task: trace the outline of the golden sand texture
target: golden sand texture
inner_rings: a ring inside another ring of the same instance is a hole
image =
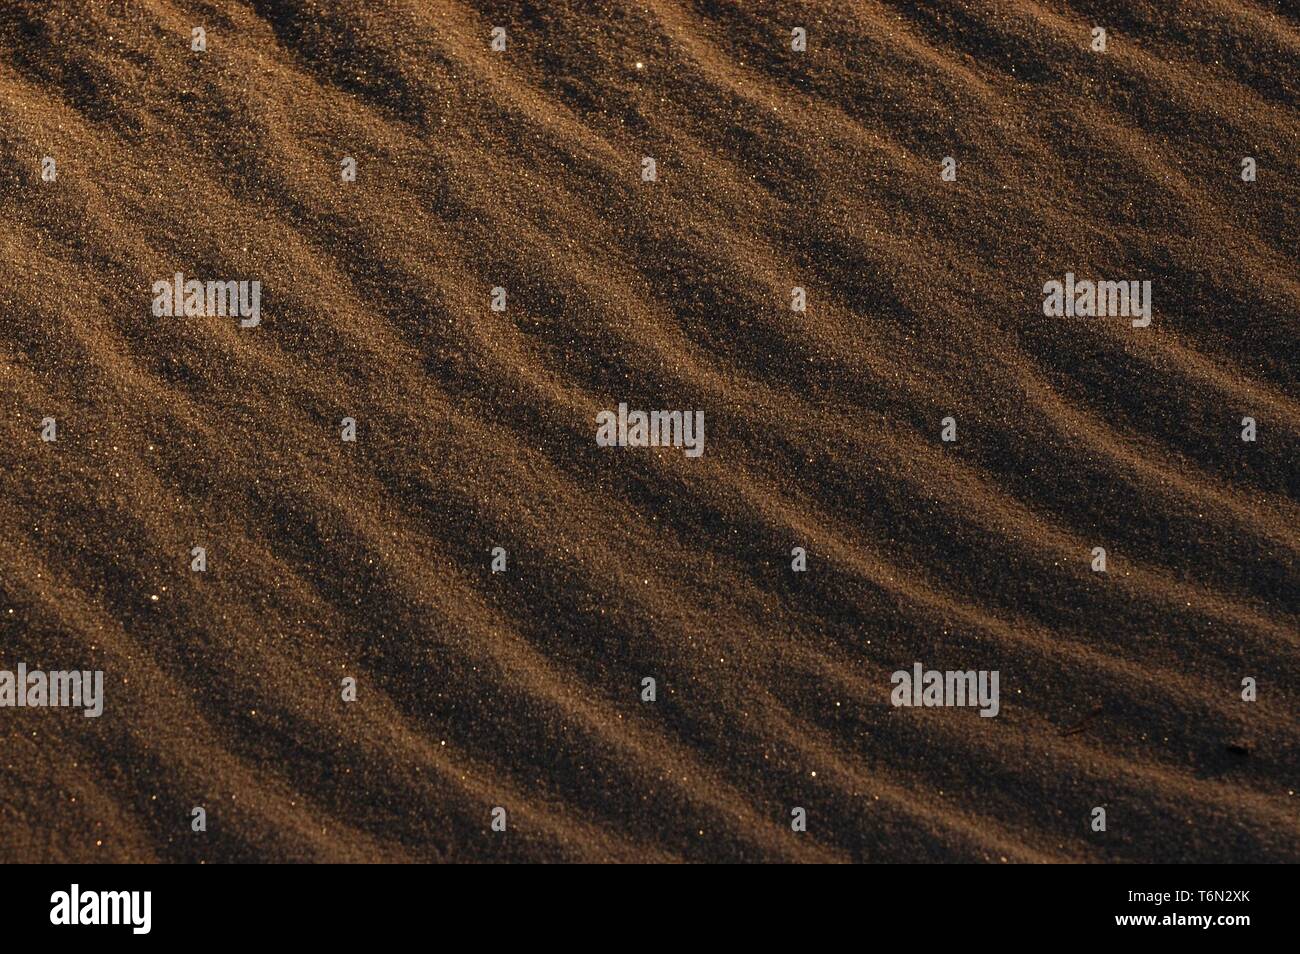
[[[1300,858],[1300,345],[1300,18],[1291,4],[1261,0],[820,0],[816,2],[347,0],[3,0],[0,14],[0,665],[105,671],[105,712],[0,708],[0,861],[1294,861]],[[889,674],[925,666],[1001,672],[1001,712],[893,707]],[[617,406],[703,410],[707,451],[597,447],[595,414]],[[151,314],[152,284],[175,275],[262,282],[261,323]],[[1044,316],[1042,285],[1065,275],[1153,282],[1153,320]],[[1094,25],[1108,28],[1106,53],[1089,48]],[[791,571],[791,548],[807,549],[808,571]],[[190,571],[194,546],[207,548],[207,572]],[[791,831],[791,808],[806,808],[808,831]],[[492,547],[508,551],[507,571],[490,571]],[[490,830],[493,807],[508,810],[507,832]],[[790,310],[792,287],[807,289],[807,311]]]

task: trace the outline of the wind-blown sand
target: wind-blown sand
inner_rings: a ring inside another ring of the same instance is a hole
[[[0,861],[768,860],[773,861],[1294,861],[1300,858],[1300,253],[1300,18],[1290,4],[1260,0],[1048,0],[581,3],[11,0],[0,5],[0,443],[0,666],[105,671],[103,716],[66,709],[0,708]],[[705,411],[706,453],[595,446],[595,414],[618,405]],[[221,317],[153,317],[151,285],[174,275],[263,283],[260,327]],[[1001,710],[892,707],[890,673],[913,667],[999,670]],[[1153,321],[1044,316],[1042,287],[1065,276],[1153,282]],[[1092,26],[1108,28],[1107,52],[1089,49]],[[791,548],[807,548],[808,572],[791,572]],[[208,572],[190,572],[194,546],[207,548]],[[807,312],[791,311],[791,287],[807,288]],[[341,418],[356,418],[357,442],[340,440]],[[658,701],[640,701],[644,676],[657,679]],[[194,25],[206,28],[207,52],[190,51]],[[791,808],[806,808],[807,832],[791,831]],[[489,47],[495,25],[507,27],[507,52]]]

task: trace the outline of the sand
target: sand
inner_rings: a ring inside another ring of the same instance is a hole
[[[0,861],[459,861],[1280,862],[1300,859],[1300,361],[1300,16],[1281,0],[646,2],[11,0],[0,5],[0,668],[102,670],[105,711],[0,707]],[[618,407],[703,411],[706,450],[597,446],[596,414]],[[891,672],[925,668],[999,672],[1001,711],[893,706]],[[154,316],[152,286],[176,275],[261,283],[260,324],[219,316]],[[1081,279],[1152,282],[1152,321],[1043,314],[1045,282]]]

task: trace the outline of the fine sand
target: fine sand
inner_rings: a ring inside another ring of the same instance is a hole
[[[1298,861],[1300,853],[1300,14],[1282,0],[742,0],[475,2],[468,0],[4,0],[0,19],[0,668],[103,670],[104,715],[65,708],[0,708],[0,861]],[[891,706],[891,673],[915,665],[1000,673],[1000,712]],[[260,326],[225,317],[154,317],[152,284],[175,275],[262,282]],[[618,406],[704,411],[706,450],[596,446],[595,415]],[[1044,316],[1043,284],[1065,277],[1152,282],[1152,319]]]

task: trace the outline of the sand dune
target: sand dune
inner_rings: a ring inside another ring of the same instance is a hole
[[[1300,15],[1267,0],[1018,0],[583,4],[433,0],[145,0],[96,4],[18,0],[0,5],[0,373],[0,668],[104,670],[104,713],[0,707],[0,859],[7,861],[1295,861],[1300,855],[1300,361]],[[891,706],[891,672],[925,667],[1000,671],[1001,713]],[[618,406],[704,411],[706,451],[596,446],[596,413]],[[1152,282],[1152,321],[1043,315],[1043,284],[1065,277]],[[261,322],[153,315],[154,282],[194,278],[261,281]],[[206,548],[207,572],[191,572],[191,548]],[[808,571],[791,571],[791,548],[807,549]],[[807,832],[791,831],[791,808],[807,809]],[[1089,48],[1095,25],[1108,28],[1106,52]]]

